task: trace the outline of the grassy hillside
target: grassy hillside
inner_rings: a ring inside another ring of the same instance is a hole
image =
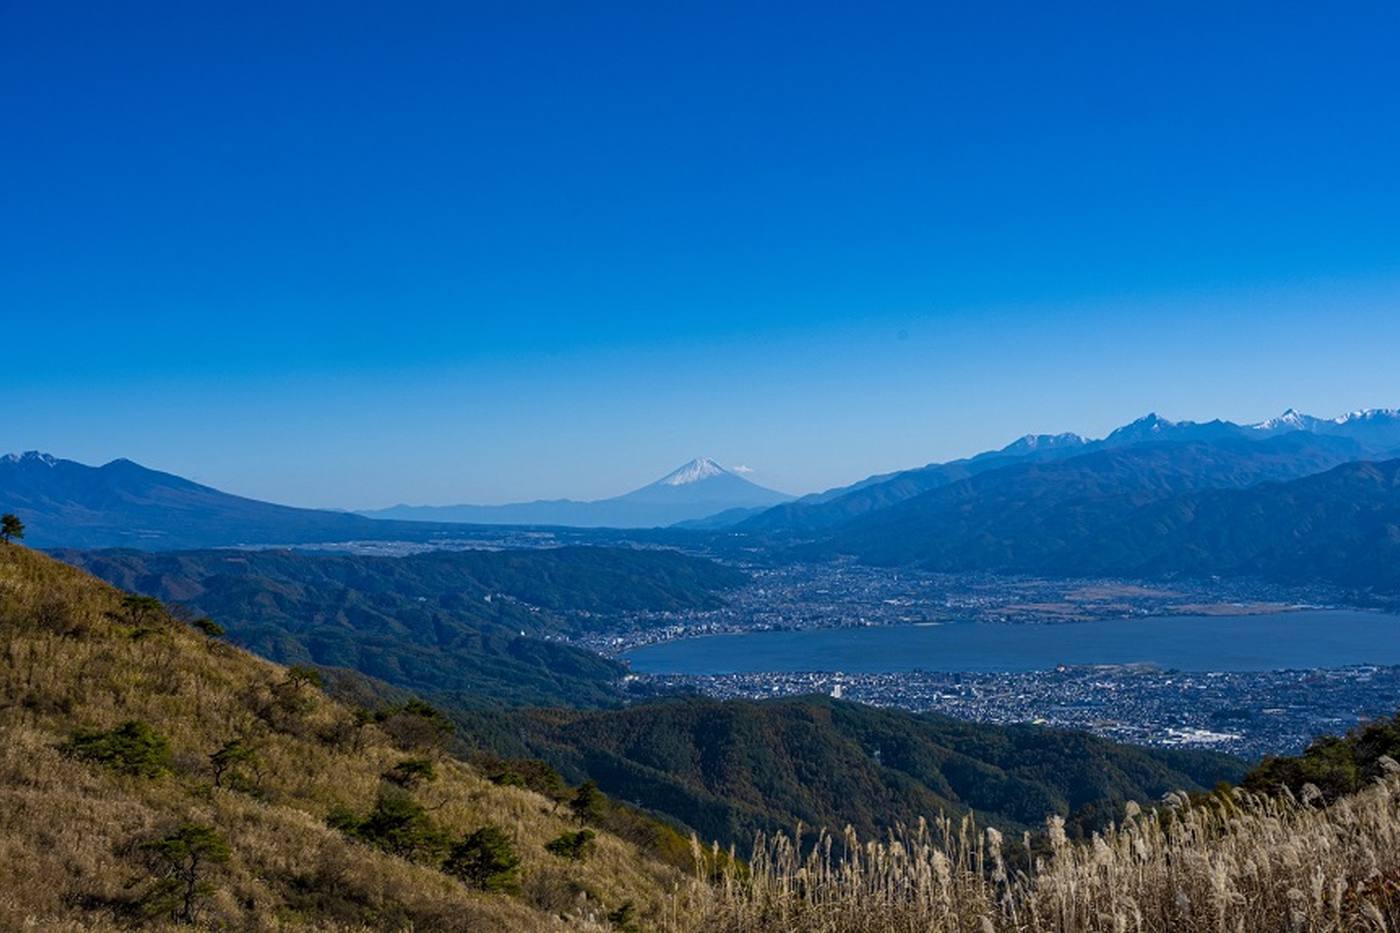
[[[680,873],[551,799],[521,787],[498,785],[442,753],[438,718],[415,706],[368,716],[324,697],[311,672],[269,664],[173,620],[151,601],[131,598],[72,567],[18,546],[0,546],[0,878],[0,929],[108,929],[178,917],[191,890],[197,919],[211,927],[249,929],[565,930],[610,928],[607,917],[629,903],[638,918],[657,918]],[[520,862],[516,872],[494,872],[492,835],[477,832],[495,826]]]
[[[219,620],[235,643],[278,661],[350,668],[405,688],[474,694],[477,699],[506,703],[591,705],[615,703],[619,698],[615,685],[626,669],[593,653],[546,640],[544,636],[585,629],[625,611],[707,608],[721,604],[724,591],[743,582],[743,574],[712,562],[669,551],[620,548],[568,547],[547,550],[436,552],[400,558],[302,553],[282,550],[165,552],[111,551],[59,551],[57,555],[123,588],[185,605]]]
[[[1228,788],[1192,799],[1176,793],[1161,809],[1133,811],[1087,843],[1072,843],[1057,820],[1047,822],[1048,852],[1030,862],[1012,851],[1001,833],[963,822],[939,820],[901,828],[881,840],[860,840],[851,833],[841,846],[851,858],[833,858],[829,836],[801,849],[783,834],[764,840],[742,878],[727,872],[698,913],[707,933],[786,933],[810,929],[831,933],[1191,933],[1309,931],[1332,933],[1382,933],[1400,928],[1400,766],[1392,761],[1375,783],[1324,808],[1314,799],[1256,795]]]
[[[545,759],[573,778],[592,777],[607,793],[669,815],[694,828],[702,837],[747,848],[756,832],[787,828],[799,823],[838,832],[848,825],[869,836],[936,813],[972,814],[1011,832],[1039,826],[1050,812],[1070,818],[1072,825],[1091,829],[1112,818],[1126,800],[1151,801],[1172,790],[1197,790],[1241,778],[1246,768],[1240,760],[1213,753],[1142,749],[1076,733],[1034,727],[990,726],[812,697],[769,701],[664,700],[607,712],[523,711],[510,715],[511,728],[498,728],[488,743],[505,735],[521,742],[520,751]]]

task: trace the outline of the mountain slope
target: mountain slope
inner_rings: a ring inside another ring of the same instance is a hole
[[[1347,588],[1359,599],[1396,600],[1400,590],[1400,461],[1345,463],[1327,471],[1284,482],[1264,482],[1245,488],[1191,489],[1187,477],[1153,464],[1150,449],[1067,461],[1052,468],[1023,468],[929,493],[842,529],[819,547],[880,563],[908,563],[948,571],[982,570],[1059,575],[1250,577],[1273,581],[1318,583]],[[1228,471],[1239,480],[1252,473]]]
[[[581,825],[552,801],[522,788],[493,785],[470,767],[442,756],[411,710],[368,722],[286,670],[205,637],[75,569],[17,546],[0,546],[0,847],[0,929],[126,929],[179,912],[185,885],[174,861],[190,850],[209,854],[191,878],[200,926],[219,929],[606,930],[606,915],[630,900],[643,922],[654,920],[682,875],[608,832],[598,831],[589,857],[577,863],[547,852],[546,844]],[[521,862],[518,894],[480,892],[446,872],[442,853],[485,825],[499,825]],[[431,769],[403,770],[404,760],[431,761]],[[378,814],[351,833],[353,814]]]
[[[619,710],[590,713],[518,713],[513,717],[532,752],[573,775],[588,775],[613,795],[671,815],[708,837],[748,846],[755,831],[789,828],[797,823],[838,832],[848,824],[867,837],[938,812],[975,812],[981,820],[1013,831],[1040,826],[1047,813],[1075,814],[1092,826],[1125,800],[1150,801],[1171,790],[1206,787],[1244,774],[1242,761],[1212,753],[1175,752],[1120,745],[1087,735],[1031,727],[1007,727],[959,722],[942,716],[879,709],[817,697],[754,702],[693,699],[660,701]]]
[[[1317,445],[1337,452],[1344,457],[1325,464],[1321,470],[1345,461],[1393,456],[1400,439],[1400,410],[1370,409],[1327,420],[1301,415],[1291,409],[1279,417],[1248,426],[1219,420],[1209,422],[1171,421],[1152,413],[1114,430],[1101,440],[1088,440],[1075,434],[1027,435],[996,451],[990,451],[965,459],[866,478],[854,484],[798,499],[735,523],[736,530],[760,534],[809,535],[827,530],[936,489],[994,470],[1021,463],[1046,463],[1096,452],[1147,444],[1225,444],[1272,439],[1290,432],[1314,436]],[[1293,476],[1305,475],[1300,468]]]
[[[464,505],[444,506],[399,506],[360,513],[371,517],[400,520],[492,524],[529,524],[592,527],[638,528],[661,527],[705,518],[734,509],[749,509],[773,506],[792,497],[760,486],[704,457],[685,464],[659,480],[624,495],[595,501],[548,500],[493,506]]]
[[[0,508],[17,514],[29,527],[27,540],[36,547],[134,547],[160,549],[259,544],[292,544],[368,539],[422,540],[442,533],[442,529],[424,525],[378,522],[353,514],[290,507],[232,495],[174,475],[149,469],[124,458],[94,467],[32,451],[0,457]]]
[[[1400,595],[1400,459],[1377,463],[1348,463],[1326,472],[1285,483],[1266,483],[1248,489],[1201,491],[1152,504],[1112,528],[1102,529],[1089,566],[1106,572],[1150,576],[1166,574],[1246,576],[1278,581],[1321,581],[1345,588],[1359,597],[1375,597],[1390,602]]]
[[[58,556],[126,589],[180,603],[220,620],[236,643],[278,661],[351,668],[399,686],[420,690],[469,692],[488,702],[585,704],[614,703],[620,698],[615,685],[626,672],[622,665],[545,637],[580,631],[625,611],[709,608],[722,604],[722,592],[744,581],[742,574],[714,563],[668,551],[573,547],[546,550],[434,552],[399,558],[273,551],[207,551],[146,553],[133,551],[57,552]]]

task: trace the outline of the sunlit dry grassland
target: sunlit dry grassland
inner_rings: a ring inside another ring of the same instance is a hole
[[[1400,767],[1386,759],[1386,774],[1369,788],[1324,807],[1310,787],[1299,800],[1285,792],[1273,797],[1225,789],[1194,800],[1176,794],[1160,808],[1144,812],[1131,804],[1126,822],[1080,845],[1067,841],[1058,818],[1047,823],[1049,853],[1012,865],[998,831],[940,819],[864,844],[850,835],[800,852],[786,834],[761,840],[747,874],[730,873],[708,891],[703,921],[695,929],[737,932],[808,930],[830,933],[903,933],[1021,931],[1025,933],[1247,931],[1384,931],[1400,929]]]
[[[309,687],[289,686],[287,672],[164,616],[124,605],[123,594],[66,565],[17,546],[0,547],[0,879],[0,929],[103,929],[163,921],[142,908],[155,878],[143,844],[185,823],[212,826],[229,841],[228,862],[209,867],[200,923],[223,928],[266,930],[297,928],[469,930],[609,929],[608,915],[630,901],[642,920],[660,918],[664,896],[683,880],[678,871],[646,857],[628,842],[600,832],[583,862],[567,861],[545,851],[545,843],[580,826],[565,807],[523,788],[496,785],[434,749],[405,751],[385,730]],[[490,823],[504,829],[521,861],[517,894],[477,892],[431,865],[395,856],[328,827],[327,818],[337,807],[364,815],[385,786],[384,775],[409,754],[434,757],[435,775],[411,794],[449,841]],[[144,722],[169,741],[171,766],[153,778],[124,774],[61,751],[76,729],[109,730],[127,721]],[[210,757],[231,738],[257,750],[233,786],[216,786]]]

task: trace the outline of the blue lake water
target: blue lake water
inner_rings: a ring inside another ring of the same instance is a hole
[[[1400,616],[1362,611],[1330,610],[1225,617],[1189,616],[1141,618],[1065,624],[997,624],[977,623],[778,631],[697,637],[642,647],[626,655],[634,670],[643,673],[706,674],[809,671],[868,673],[911,671],[1021,672],[1051,669],[1058,665],[1152,663],[1164,668],[1188,671],[1248,671],[1336,667],[1360,664],[1400,664]]]

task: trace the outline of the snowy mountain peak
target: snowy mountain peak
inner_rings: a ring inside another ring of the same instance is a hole
[[[1164,428],[1173,427],[1176,423],[1163,418],[1154,412],[1151,412],[1131,423],[1128,427],[1135,427],[1155,431],[1159,431]]]
[[[720,475],[727,475],[727,471],[711,459],[702,457],[692,460],[661,479],[659,483],[670,486],[682,486]]]
[[[1362,409],[1345,414],[1333,419],[1335,423],[1344,424],[1355,422],[1373,422],[1395,420],[1400,420],[1400,409]]]
[[[1111,432],[1105,440],[1110,445],[1154,439],[1163,432],[1190,424],[1189,422],[1180,423],[1167,420],[1152,412]]]
[[[1283,429],[1292,430],[1308,430],[1310,425],[1316,420],[1310,416],[1305,415],[1290,407],[1280,415],[1248,426],[1253,429],[1263,431],[1271,431]]]
[[[1056,434],[1027,434],[1001,449],[1001,453],[1016,454],[1045,449],[1053,449],[1083,446],[1087,441],[1081,436],[1071,432]]]
[[[59,460],[51,455],[35,450],[30,450],[22,454],[10,453],[1,458],[5,462],[13,463],[26,462],[39,463],[51,467],[56,465]]]

